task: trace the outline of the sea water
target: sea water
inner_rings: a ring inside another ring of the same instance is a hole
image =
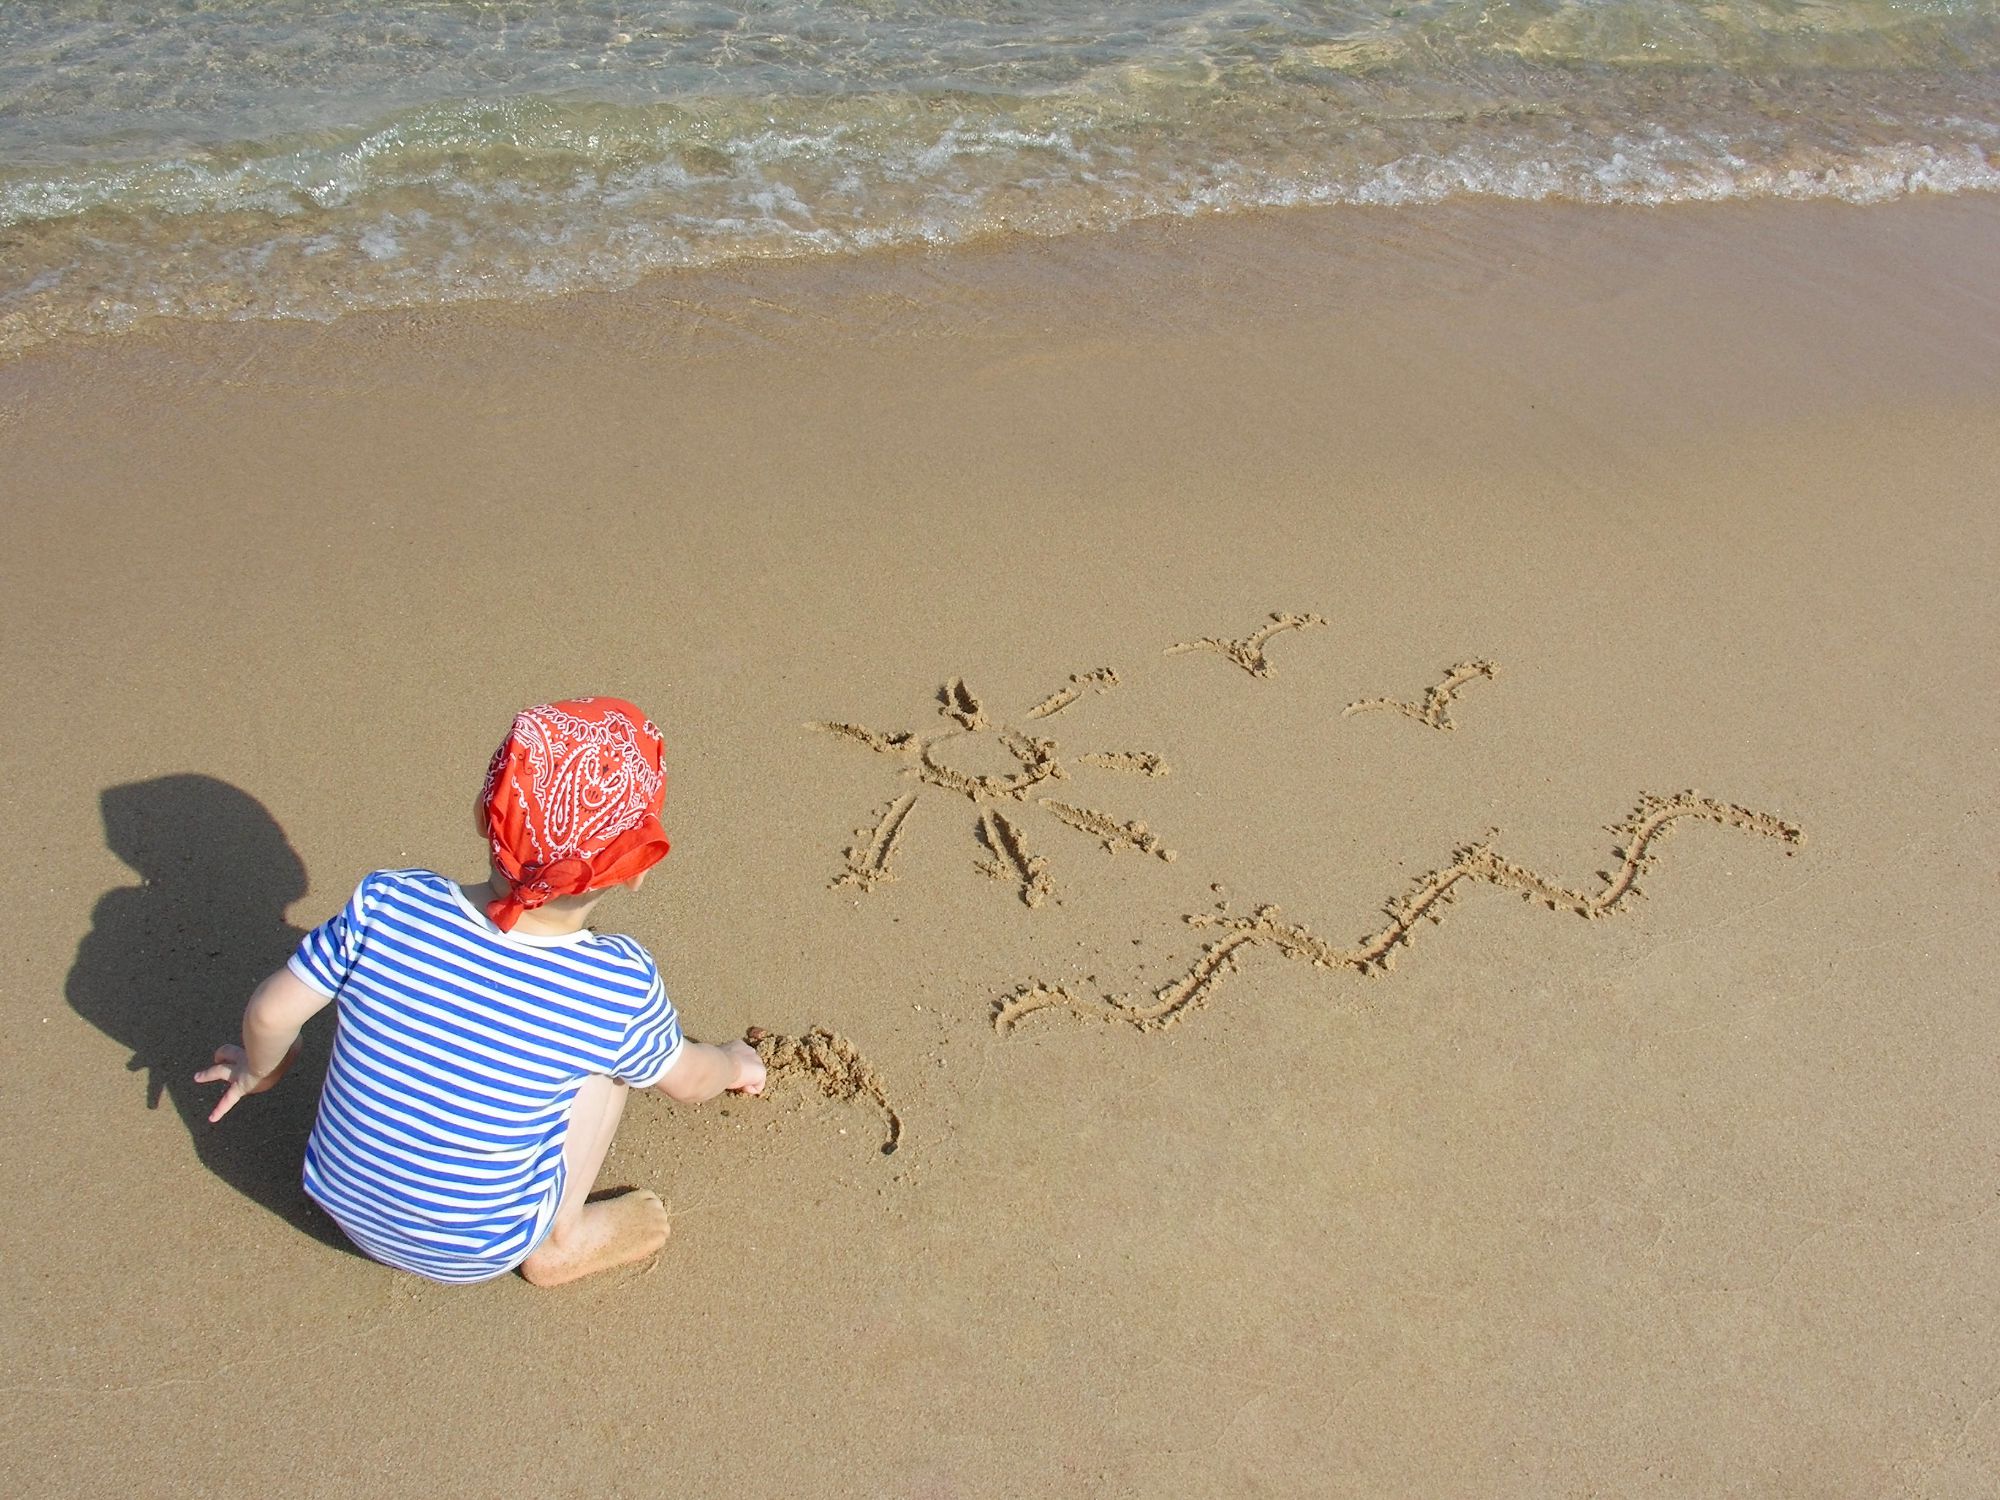
[[[1152,217],[1319,203],[1420,204],[1467,195],[1643,204],[1738,198],[1880,199],[2000,188],[2000,0],[1156,0],[592,0],[571,4],[298,0],[18,0],[0,7],[0,352],[165,317],[329,317],[346,310],[622,286],[652,271],[758,257],[841,256],[1008,234],[1053,235]]]

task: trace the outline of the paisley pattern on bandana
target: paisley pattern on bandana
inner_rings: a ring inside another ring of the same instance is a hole
[[[538,706],[520,713],[489,766],[482,801],[494,865],[514,886],[509,895],[488,904],[488,914],[502,930],[511,930],[522,914],[560,896],[583,893],[632,878],[662,857],[670,847],[657,819],[663,801],[662,738],[656,726],[628,701],[606,698],[582,698]]]

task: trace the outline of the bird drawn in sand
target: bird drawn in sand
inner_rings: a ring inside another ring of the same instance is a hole
[[[1244,638],[1231,640],[1217,637],[1206,637],[1169,646],[1163,654],[1174,655],[1202,651],[1211,651],[1224,657],[1254,677],[1267,678],[1276,674],[1263,649],[1272,638],[1281,632],[1323,626],[1328,622],[1318,614],[1273,613],[1269,616],[1270,622]]]
[[[1328,943],[1302,925],[1279,921],[1277,907],[1261,906],[1250,917],[1197,913],[1184,918],[1191,927],[1223,929],[1223,936],[1206,945],[1184,973],[1156,990],[1150,1000],[1110,995],[1088,1002],[1059,985],[1030,983],[997,1004],[992,1020],[1002,1034],[1033,1014],[1049,1010],[1064,1010],[1149,1031],[1170,1027],[1208,999],[1251,947],[1269,947],[1284,957],[1322,969],[1340,968],[1375,976],[1393,969],[1397,950],[1408,947],[1420,921],[1438,924],[1465,884],[1485,884],[1519,893],[1524,900],[1595,919],[1621,911],[1639,894],[1638,877],[1655,863],[1654,847],[1683,819],[1727,826],[1796,847],[1805,839],[1799,828],[1771,815],[1712,800],[1690,789],[1670,798],[1645,796],[1627,820],[1610,828],[1619,839],[1616,868],[1599,872],[1599,891],[1574,890],[1545,875],[1505,859],[1485,840],[1457,849],[1451,863],[1420,878],[1406,894],[1385,904],[1386,924],[1348,948]]]
[[[909,816],[925,786],[965,798],[978,809],[977,833],[989,856],[976,867],[993,879],[1014,882],[1025,905],[1038,908],[1053,891],[1046,858],[1031,851],[1017,818],[1026,806],[1039,806],[1059,822],[1101,841],[1108,853],[1127,848],[1165,860],[1176,857],[1141,821],[1122,822],[1107,814],[1044,794],[1055,784],[1069,779],[1071,764],[1152,777],[1165,776],[1170,768],[1156,755],[1142,751],[1098,751],[1063,760],[1056,741],[989,717],[980,701],[961,678],[953,678],[940,689],[939,713],[955,727],[927,737],[912,731],[884,733],[846,722],[815,722],[806,727],[839,736],[906,763],[902,773],[921,784],[881,808],[872,829],[857,830],[858,843],[846,851],[846,866],[831,883],[869,889],[895,878],[890,863]],[[1024,712],[1023,719],[1041,721],[1057,716],[1087,694],[1108,692],[1118,685],[1117,673],[1108,667],[1078,675]],[[965,769],[983,763],[1004,768],[996,772]]]
[[[1457,728],[1447,710],[1461,687],[1478,678],[1492,679],[1498,675],[1497,664],[1486,659],[1474,659],[1452,664],[1443,680],[1429,688],[1420,704],[1383,697],[1349,703],[1342,716],[1373,710],[1393,710],[1432,728],[1450,732]]]

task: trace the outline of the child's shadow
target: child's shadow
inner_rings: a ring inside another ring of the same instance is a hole
[[[131,1050],[130,1072],[144,1072],[147,1108],[167,1098],[181,1117],[201,1161],[221,1179],[298,1228],[332,1246],[352,1247],[304,1194],[300,1181],[305,1142],[314,1120],[328,1043],[325,1019],[309,1026],[304,1057],[273,1091],[245,1099],[217,1126],[206,1121],[222,1087],[192,1081],[220,1043],[239,1040],[242,1008],[256,985],[285,961],[303,935],[284,915],[306,892],[306,871],[278,824],[254,797],[211,776],[181,774],[110,788],[100,795],[107,845],[140,875],[140,884],[111,889],[101,898],[68,978],[66,996],[76,1013]]]

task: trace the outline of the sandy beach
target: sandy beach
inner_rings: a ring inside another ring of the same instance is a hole
[[[15,1495],[1391,1496],[1988,1496],[2000,1458],[1996,749],[2000,448],[2000,198],[1978,193],[1884,204],[1320,209],[671,277],[537,305],[358,314],[327,324],[189,324],[41,347],[0,367],[5,901],[0,903],[6,1394],[0,1489]],[[354,1255],[296,1186],[330,1014],[297,1075],[211,1129],[193,1077],[263,976],[374,867],[481,872],[469,812],[489,752],[520,705],[597,690],[642,703],[667,734],[669,860],[602,915],[652,948],[692,1035],[838,1033],[882,1092],[831,1098],[804,1068],[752,1102],[633,1102],[606,1177],[668,1198],[674,1237],[656,1263],[566,1291],[428,1285]]]

